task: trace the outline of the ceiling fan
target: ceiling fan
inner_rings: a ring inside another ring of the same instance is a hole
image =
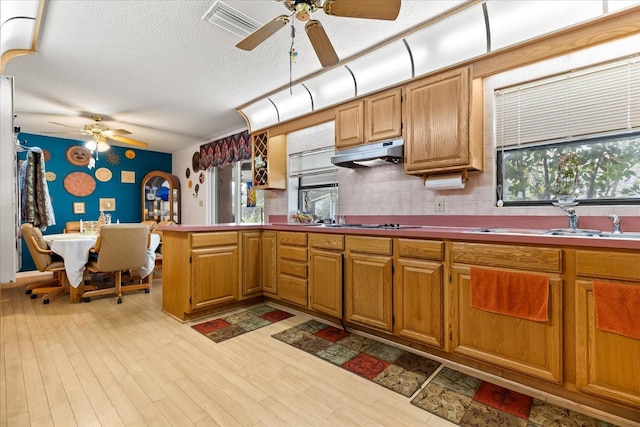
[[[253,49],[290,22],[291,17],[295,16],[300,22],[306,22],[305,31],[323,67],[332,66],[340,61],[320,21],[310,19],[311,14],[321,9],[328,15],[344,17],[386,20],[395,20],[399,13],[401,0],[276,0],[284,3],[285,7],[291,11],[291,15],[280,15],[261,27],[238,43],[236,47],[249,51]]]
[[[110,129],[100,123],[103,118],[99,115],[92,115],[91,118],[96,123],[86,124],[82,130],[65,124],[49,121],[49,123],[72,128],[76,130],[75,132],[44,132],[42,133],[57,134],[81,134],[91,136],[96,145],[97,148],[101,151],[106,151],[100,148],[106,145],[106,149],[108,149],[107,141],[110,140],[114,141],[139,147],[148,147],[147,143],[139,141],[122,136],[132,134],[128,131],[123,129]]]

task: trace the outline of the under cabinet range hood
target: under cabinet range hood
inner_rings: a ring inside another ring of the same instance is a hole
[[[334,165],[344,167],[351,168],[370,167],[379,166],[391,163],[396,164],[404,162],[404,139],[396,139],[370,144],[362,145],[352,148],[337,150],[331,160]]]

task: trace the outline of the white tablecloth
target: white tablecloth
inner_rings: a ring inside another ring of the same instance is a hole
[[[74,287],[78,287],[82,282],[84,274],[84,269],[89,257],[90,250],[94,247],[98,236],[94,234],[66,233],[64,234],[55,234],[43,236],[52,251],[62,257],[64,261],[65,270],[68,278],[69,284]]]
[[[66,272],[70,286],[77,287],[82,283],[84,275],[84,270],[89,258],[90,251],[95,245],[98,236],[94,234],[67,233],[63,234],[55,234],[43,236],[52,251],[63,258]],[[160,237],[156,234],[150,234],[150,244],[147,249],[146,260],[146,264],[139,269],[140,276],[143,278],[147,277],[153,270],[155,265],[155,251],[159,245],[160,241]]]

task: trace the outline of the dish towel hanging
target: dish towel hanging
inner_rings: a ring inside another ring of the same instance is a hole
[[[640,302],[640,285],[634,285],[593,281],[593,287],[596,315],[596,327],[601,330],[617,334],[636,339],[640,339],[640,318],[639,314]]]
[[[489,312],[540,322],[548,322],[549,277],[541,275],[495,270],[472,267],[470,275],[471,281],[470,285],[471,301],[471,306]]]
[[[20,196],[20,215],[21,221],[31,223],[35,226],[43,229],[56,224],[54,212],[49,192],[45,174],[46,172],[43,151],[37,147],[29,147],[27,153],[26,159],[21,166],[19,174]]]

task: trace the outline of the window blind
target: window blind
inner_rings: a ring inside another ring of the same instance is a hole
[[[598,66],[495,91],[496,141],[499,148],[564,141],[586,136],[620,132],[640,129],[640,58],[634,58]]]
[[[335,181],[337,167],[331,163],[331,158],[335,152],[335,148],[332,146],[296,153],[289,154],[289,169],[291,178],[309,177],[319,175],[327,175],[327,179]],[[317,179],[310,181],[319,181]]]

